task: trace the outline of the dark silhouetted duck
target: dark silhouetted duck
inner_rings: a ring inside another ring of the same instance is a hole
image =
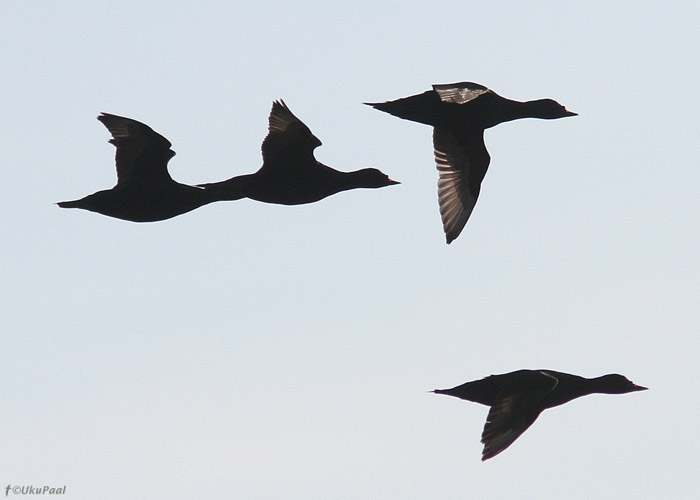
[[[480,380],[469,382],[451,389],[432,391],[439,394],[445,394],[486,405],[491,407],[481,438],[483,445],[482,460],[486,460],[495,456],[507,448],[524,432],[532,425],[543,410],[558,406],[580,397],[593,393],[620,394],[648,389],[636,385],[620,374],[611,374],[589,379],[574,375],[548,370],[520,370],[510,373],[490,376]]]
[[[190,211],[216,200],[203,188],[178,183],[171,178],[167,169],[167,163],[175,154],[169,141],[146,125],[135,120],[106,113],[102,113],[98,118],[107,128],[114,138],[108,141],[116,146],[117,185],[111,189],[100,191],[78,200],[57,203],[61,208],[78,208],[125,220],[137,222],[148,222],[165,220]]]
[[[206,189],[218,200],[236,200],[247,197],[262,202],[291,205],[303,204],[315,202],[339,192],[357,188],[378,188],[398,183],[377,169],[369,168],[351,172],[340,172],[317,161],[314,156],[313,150],[322,144],[320,140],[312,134],[309,128],[292,113],[283,101],[274,101],[269,118],[269,132],[262,144],[263,165],[258,171],[252,174],[238,176],[225,181],[199,185]]]
[[[577,115],[551,99],[546,99],[524,102],[515,101],[504,98],[484,86],[474,83],[464,82],[451,84],[433,85],[433,89],[421,94],[383,103],[365,103],[375,108],[401,118],[433,126],[434,153],[439,173],[438,192],[440,209],[446,240],[448,244],[458,237],[470,216],[478,198],[482,181],[486,173],[490,160],[483,138],[484,130],[504,122],[522,118],[533,118],[552,119]]]

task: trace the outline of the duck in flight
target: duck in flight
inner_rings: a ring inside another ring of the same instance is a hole
[[[198,185],[204,188],[218,200],[235,200],[246,198],[268,203],[291,205],[312,203],[342,191],[358,188],[377,188],[399,184],[377,169],[368,168],[352,172],[341,172],[319,162],[314,157],[314,149],[322,144],[306,125],[293,114],[282,100],[273,102],[269,120],[269,132],[262,144],[263,165],[256,173],[237,176],[225,181]]]
[[[434,390],[433,393],[449,395],[491,407],[483,430],[481,441],[484,446],[482,454],[482,461],[492,458],[506,449],[533,424],[541,412],[546,409],[558,406],[580,397],[594,393],[617,394],[646,390],[647,388],[636,385],[620,374],[611,374],[589,379],[574,375],[548,370],[520,370],[510,373],[490,376],[483,379],[466,383],[451,389]]]
[[[522,118],[553,119],[577,115],[555,101],[550,99],[521,102],[504,98],[482,85],[469,82],[434,85],[432,90],[416,95],[382,103],[365,103],[375,108],[401,118],[433,126],[433,141],[435,158],[439,174],[438,189],[439,204],[446,240],[448,244],[458,237],[468,220],[476,203],[482,182],[490,162],[490,157],[484,143],[484,130],[504,122]]]
[[[163,220],[177,216],[214,201],[235,200],[246,197],[263,202],[291,205],[311,203],[341,191],[358,188],[378,188],[398,183],[376,169],[369,168],[351,172],[340,172],[315,160],[313,150],[321,144],[306,125],[293,115],[283,102],[274,102],[269,119],[269,132],[262,145],[263,165],[255,174],[238,176],[225,181],[191,186],[178,183],[171,178],[167,169],[167,163],[175,154],[169,141],[146,125],[128,118],[102,113],[98,118],[108,129],[114,138],[109,141],[117,147],[116,160],[118,183],[112,189],[101,191],[77,200],[57,203],[61,208],[79,208],[134,222],[149,222]]]
[[[150,222],[168,219],[188,212],[215,200],[211,193],[202,188],[178,183],[170,177],[167,167],[168,162],[175,154],[169,141],[146,125],[133,119],[102,113],[97,119],[102,122],[112,135],[110,142],[116,147],[117,184],[113,188],[97,192],[78,200],[61,202],[57,205],[63,208],[78,208],[125,220],[136,222]]]

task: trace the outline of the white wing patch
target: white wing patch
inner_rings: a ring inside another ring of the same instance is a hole
[[[448,102],[458,104],[463,104],[472,100],[489,91],[489,89],[481,85],[469,82],[461,82],[463,83],[447,84],[433,85],[433,90],[438,93],[440,99],[444,102]]]

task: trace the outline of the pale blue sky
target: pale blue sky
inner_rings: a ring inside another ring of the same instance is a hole
[[[301,499],[678,499],[698,497],[698,287],[699,9],[697,2],[536,3],[326,2],[10,2],[0,18],[3,197],[0,365],[2,407],[0,485],[67,485],[66,499],[182,498]],[[315,156],[340,171],[375,166],[403,184],[383,189],[345,192],[309,206],[285,207],[244,200],[207,206],[166,222],[140,225],[52,205],[113,186],[116,178],[108,131],[94,118],[102,111],[142,120],[173,142],[172,176],[184,183],[210,182],[257,170],[271,101],[282,98],[324,143]],[[430,128],[381,113],[361,104],[420,93],[431,83],[478,81],[511,99],[554,98],[581,116],[558,121],[520,120],[487,131],[486,140],[492,159],[477,206],[460,239],[446,247],[439,217]],[[618,371],[651,391],[618,396],[590,396],[548,411],[504,454],[481,464],[479,439],[487,408],[426,391],[521,368],[548,368],[592,377]]]

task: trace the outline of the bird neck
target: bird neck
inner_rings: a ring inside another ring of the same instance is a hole
[[[525,118],[544,118],[542,111],[542,100],[524,101],[518,101],[502,98],[494,113],[495,123],[487,125],[490,127],[505,122]]]
[[[206,184],[202,185],[210,194],[215,201],[229,201],[238,200],[247,196],[247,191],[248,181],[251,175],[241,175],[224,181]]]
[[[611,394],[615,392],[610,390],[607,380],[603,377],[587,378],[569,374],[563,375],[558,374],[559,382],[558,386],[553,393],[553,399],[549,407],[560,405],[583,396],[599,393]]]
[[[557,386],[551,391],[547,397],[545,404],[545,408],[550,408],[564,404],[572,400],[592,393],[597,391],[592,390],[591,384],[593,379],[588,379],[574,375],[556,372],[551,373],[558,381]]]
[[[340,187],[343,187],[344,190],[358,188],[366,187],[367,182],[365,173],[361,170],[356,171],[346,172],[335,171],[334,175],[338,181]]]

